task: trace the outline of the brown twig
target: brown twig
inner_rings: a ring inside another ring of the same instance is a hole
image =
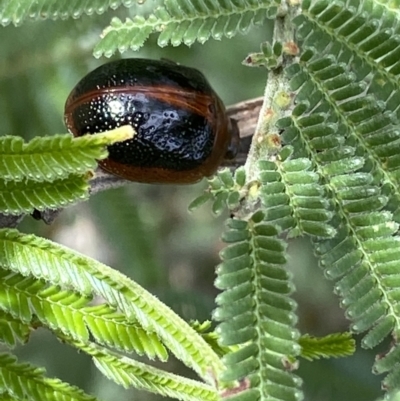
[[[235,119],[238,123],[241,138],[245,138],[253,135],[257,124],[259,114],[263,101],[263,97],[259,97],[241,102],[227,107],[227,113],[230,118]]]

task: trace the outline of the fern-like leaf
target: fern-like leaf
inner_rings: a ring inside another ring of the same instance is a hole
[[[223,357],[227,368],[221,378],[223,382],[237,383],[238,387],[227,390],[227,395],[236,393],[235,400],[262,400],[266,399],[287,400],[301,399],[300,385],[302,381],[290,371],[294,357],[299,354],[300,348],[297,342],[299,335],[295,328],[296,318],[294,313],[295,303],[290,295],[293,290],[289,274],[284,267],[286,260],[284,255],[285,245],[278,237],[277,229],[263,220],[263,213],[257,212],[249,222],[234,219],[228,221],[228,229],[222,238],[230,245],[221,252],[223,262],[217,269],[218,276],[216,286],[225,291],[217,297],[218,307],[213,315],[221,322],[217,328],[222,346],[237,346],[237,350],[229,353]]]
[[[336,333],[328,335],[324,337],[314,337],[307,334],[300,337],[299,342],[301,349],[301,357],[311,361],[312,360],[323,358],[338,358],[350,356],[355,353],[355,341],[350,333],[346,332],[344,333]],[[202,323],[196,321],[191,324],[212,347],[218,355],[223,356],[237,350],[238,346],[221,346],[219,343],[219,335],[214,331],[210,331],[211,323],[207,321]]]
[[[9,136],[0,137],[0,177],[5,181],[20,181],[24,179],[41,182],[67,178],[71,174],[78,174],[82,175],[96,167],[98,160],[104,159],[108,154],[105,147],[118,141],[122,141],[132,137],[132,131],[128,126],[123,128],[96,135],[91,135],[75,138],[68,134],[45,137],[37,137],[26,144],[21,137]]]
[[[129,358],[118,355],[106,349],[94,344],[87,345],[79,342],[70,341],[67,337],[63,339],[92,357],[95,364],[106,377],[127,389],[132,387],[185,401],[217,401],[218,397],[214,388],[203,383],[192,380],[166,372]]]
[[[104,13],[109,8],[115,9],[122,5],[129,6],[135,2],[134,0],[104,0],[96,1],[92,0],[83,2],[79,1],[74,2],[70,1],[42,0],[38,1],[30,0],[5,0],[0,3],[0,21],[3,26],[10,24],[19,25],[28,19],[66,19],[70,17],[74,18],[78,18],[83,14],[91,15],[95,13],[100,14]]]
[[[301,336],[299,343],[302,348],[301,355],[304,359],[313,360],[323,358],[336,358],[350,356],[355,352],[355,341],[350,333],[334,333],[321,338],[314,337],[307,335]]]
[[[25,399],[36,401],[63,401],[67,399],[73,401],[93,401],[97,398],[85,394],[82,390],[56,379],[49,379],[44,376],[44,369],[36,368],[29,364],[23,363],[18,363],[15,357],[9,354],[0,354],[0,388],[20,400]]]
[[[325,197],[325,191],[323,186],[319,184],[320,178],[311,168],[311,162],[306,158],[289,159],[279,163],[260,161],[260,169],[259,178],[262,185],[260,189],[260,195],[268,222],[276,225],[283,230],[289,230],[290,236],[296,236],[300,234],[306,234],[315,237],[332,237],[334,230],[329,223],[332,217],[331,207]]]
[[[13,181],[5,181],[0,179],[0,212],[7,215],[17,215],[23,213],[32,213],[35,209],[39,210],[54,209],[68,205],[78,201],[87,200],[89,187],[88,180],[89,176],[85,176],[73,174],[64,179],[58,179],[51,182],[43,182],[39,183],[33,180]]]
[[[11,137],[3,137],[0,141],[0,212],[6,215],[17,215],[23,213],[32,213],[34,209],[41,210],[63,207],[79,200],[85,200],[88,196],[90,172],[87,172],[95,166],[97,158],[103,158],[107,156],[106,146],[115,142],[132,138],[134,132],[132,126],[125,126],[111,131],[96,135],[73,139],[70,135],[57,136],[46,138],[37,138],[25,145],[21,138]]]
[[[392,332],[397,339],[400,328],[399,305],[398,264],[400,260],[398,226],[400,201],[398,159],[400,141],[397,129],[399,89],[396,65],[390,57],[384,58],[382,51],[390,47],[395,54],[393,35],[398,30],[399,14],[393,9],[369,0],[360,2],[344,1],[307,0],[302,3],[303,14],[295,19],[302,50],[300,61],[290,66],[287,70],[292,90],[296,92],[295,106],[292,116],[278,123],[284,125],[283,144],[293,146],[293,158],[305,157],[311,160],[314,170],[319,176],[334,209],[335,218],[330,222],[337,232],[331,240],[315,240],[315,250],[328,277],[337,281],[335,291],[340,295],[348,317],[353,321],[352,330],[358,333],[368,331],[362,343],[364,347],[374,347]],[[400,371],[398,362],[387,377],[397,377]]]
[[[26,276],[31,276],[48,281],[63,288],[70,288],[83,295],[95,294],[100,296],[111,306],[122,312],[129,321],[137,321],[143,327],[146,332],[154,332],[172,352],[188,366],[194,369],[204,378],[215,377],[223,368],[222,364],[218,357],[201,337],[186,323],[161,302],[138,285],[120,273],[97,262],[49,241],[30,235],[23,235],[14,230],[0,230],[0,266]]]
[[[155,333],[148,333],[136,322],[127,321],[125,317],[111,308],[107,305],[100,305],[98,306],[85,308],[82,312],[84,315],[84,319],[87,326],[97,343],[113,347],[119,350],[127,352],[135,352],[140,355],[145,355],[151,359],[157,358],[165,362],[168,357],[167,351]]]
[[[112,19],[111,25],[104,30],[101,41],[97,45],[94,50],[95,57],[105,56],[109,57],[117,51],[123,52],[128,49],[137,50],[142,46],[152,32],[160,32],[158,40],[159,46],[163,47],[170,43],[175,47],[183,43],[189,46],[196,41],[204,43],[211,37],[218,40],[224,36],[231,37],[239,33],[246,33],[252,24],[261,24],[267,17],[275,16],[279,0],[248,0],[244,2],[237,2],[233,0],[202,1],[196,0],[166,0],[163,7],[159,7],[146,19],[141,16],[137,16],[133,19],[127,19],[125,23],[117,18]]]
[[[324,62],[315,62],[309,71],[315,83],[332,87],[341,81],[341,88],[331,99],[341,101],[336,107],[344,113],[350,126],[357,126],[356,130],[349,131],[352,142],[362,149],[368,164],[372,170],[383,174],[390,200],[390,210],[394,212],[396,221],[400,222],[400,191],[399,187],[400,165],[400,134],[398,130],[398,120],[400,116],[400,42],[399,15],[397,9],[371,0],[359,2],[339,0],[335,1],[318,0],[311,2],[304,2],[302,15],[296,19],[299,29],[299,36],[303,41],[303,47],[326,58]],[[355,90],[358,86],[357,94],[362,96],[345,101],[339,97],[341,92]]]
[[[16,318],[25,323],[31,322],[33,317],[54,331],[61,331],[77,341],[88,342],[91,334],[97,342],[126,352],[135,352],[141,355],[146,355],[152,359],[156,357],[162,360],[167,360],[166,350],[154,333],[148,333],[142,329],[138,323],[133,321],[127,321],[125,317],[106,304],[91,306],[87,305],[91,302],[92,297],[83,296],[70,290],[64,292],[57,286],[48,286],[43,280],[39,280],[32,277],[25,277],[16,273],[12,274],[5,270],[0,270],[0,309],[6,311]]]

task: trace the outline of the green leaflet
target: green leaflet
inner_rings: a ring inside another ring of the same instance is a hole
[[[4,343],[9,347],[14,347],[18,342],[23,343],[27,342],[30,334],[30,328],[28,324],[22,323],[19,319],[15,318],[10,314],[0,311],[0,343]]]
[[[3,0],[0,6],[0,21],[3,26],[10,24],[19,25],[28,19],[66,19],[70,17],[77,18],[84,14],[92,15],[93,13],[102,14],[109,8],[117,9],[122,4],[128,7],[137,1],[131,0],[113,0],[112,2],[105,0],[86,2],[56,2],[53,0],[42,0],[38,1],[28,0]]]
[[[392,198],[390,209],[398,222],[400,217],[400,193],[398,184],[400,172],[400,134],[398,127],[400,96],[399,82],[400,70],[400,31],[398,25],[398,14],[395,6],[389,7],[371,0],[359,1],[329,1],[319,0],[303,3],[303,14],[294,20],[298,25],[298,37],[303,40],[305,73],[313,83],[309,86],[316,86],[325,91],[325,99],[331,102],[341,100],[340,104],[336,105],[337,113],[342,114],[339,122],[343,124],[343,133],[348,137],[347,141],[363,150],[363,158],[371,165],[373,174],[383,174],[390,187]],[[328,59],[328,64],[321,64],[321,57]],[[334,70],[336,74],[332,76]]]
[[[217,270],[216,286],[224,291],[217,298],[218,307],[213,314],[220,323],[216,330],[221,346],[236,346],[223,358],[227,368],[220,380],[230,383],[237,381],[236,387],[226,390],[227,396],[231,390],[237,400],[262,400],[272,398],[283,400],[296,400],[302,397],[300,389],[301,380],[287,369],[283,360],[289,365],[294,362],[293,357],[299,354],[300,348],[297,342],[299,334],[294,327],[296,320],[294,312],[296,304],[290,296],[293,290],[290,275],[285,269],[285,244],[278,237],[277,229],[264,220],[262,214],[256,213],[249,222],[235,219],[228,220],[223,239],[228,245],[221,253],[222,261]]]
[[[189,206],[189,210],[192,211],[210,200],[213,201],[212,210],[217,215],[222,213],[226,208],[232,210],[238,207],[243,194],[246,177],[243,167],[238,167],[233,176],[229,169],[223,169],[217,172],[213,178],[208,180],[209,186],[205,193],[193,200]]]
[[[282,44],[279,42],[274,43],[273,45],[268,42],[265,42],[260,45],[261,52],[249,54],[243,62],[244,65],[255,67],[264,66],[269,69],[273,69],[282,64]]]
[[[320,338],[304,335],[300,337],[300,344],[302,348],[301,356],[306,359],[311,360],[323,358],[334,358],[350,356],[355,352],[355,342],[350,333],[335,333]]]
[[[314,237],[330,237],[334,234],[334,230],[329,223],[332,217],[332,207],[326,197],[324,188],[320,183],[319,175],[312,171],[310,161],[304,158],[298,159],[289,159],[279,163],[260,161],[260,183],[261,181],[260,195],[267,221],[279,227],[283,230],[290,230],[288,235],[295,236],[302,234],[310,235]]]
[[[125,128],[102,134],[84,136],[76,139],[69,134],[37,137],[26,144],[22,138],[15,136],[6,136],[0,137],[0,177],[5,181],[15,181],[30,180],[39,182],[65,179],[71,174],[83,175],[97,166],[97,161],[107,157],[106,145],[132,137]]]
[[[303,49],[299,61],[287,69],[291,87],[296,93],[296,106],[292,117],[283,119],[280,123],[284,130],[282,137],[283,143],[293,148],[293,158],[305,157],[310,160],[314,171],[319,177],[333,208],[334,217],[330,223],[337,232],[332,238],[314,240],[315,251],[327,276],[336,281],[335,290],[340,296],[347,315],[351,319],[353,332],[368,332],[361,344],[366,347],[374,347],[392,332],[397,338],[400,327],[398,264],[400,257],[398,250],[398,226],[400,213],[399,168],[400,139],[398,125],[400,92],[398,78],[400,74],[399,61],[400,46],[397,10],[374,1],[316,0],[302,2],[303,13],[294,19],[298,27],[297,36]],[[390,372],[384,383],[389,389],[398,388],[399,367],[398,360],[386,370],[375,368],[377,372]]]
[[[0,209],[1,213],[14,215],[24,213],[32,213],[34,209],[40,210],[53,209],[71,204],[79,200],[81,201],[87,199],[89,187],[87,176],[77,175],[72,174],[68,178],[55,180],[51,182],[39,182],[31,180],[24,180],[19,182],[13,181],[5,181],[0,179]]]
[[[44,376],[44,369],[38,368],[26,363],[18,363],[16,359],[13,355],[4,353],[0,355],[0,389],[14,395],[19,399],[28,399],[36,401],[61,401],[67,399],[73,401],[96,401],[95,397],[87,395],[81,390],[57,379],[50,379]]]
[[[113,18],[109,27],[104,30],[102,38],[93,51],[96,58],[102,55],[109,57],[117,51],[123,52],[128,49],[137,50],[142,46],[152,32],[160,32],[158,39],[159,46],[163,47],[171,43],[174,47],[183,43],[189,46],[196,41],[204,43],[211,37],[218,40],[224,36],[229,38],[239,33],[246,33],[253,24],[260,24],[267,18],[272,18],[275,14],[280,0],[251,0],[240,2],[232,0],[214,0],[210,1],[194,0],[166,0],[163,7],[158,7],[146,19],[142,16],[136,16],[132,19],[128,19],[124,22],[117,18]]]
[[[145,355],[152,359],[156,357],[162,360],[166,360],[167,356],[166,350],[154,333],[147,332],[135,321],[129,321],[120,313],[106,304],[91,306],[92,297],[80,295],[71,291],[62,290],[57,286],[48,285],[45,281],[36,279],[32,277],[24,277],[18,273],[11,274],[6,270],[0,270],[0,309],[4,310],[19,320],[19,325],[32,322],[33,317],[46,326],[55,331],[60,331],[71,336],[74,340],[88,342],[91,334],[98,343],[112,347],[125,352],[135,352],[140,355]],[[8,334],[4,330],[4,335]],[[14,322],[10,321],[10,325]]]
[[[134,387],[140,389],[186,401],[217,401],[218,397],[213,387],[203,383],[172,374],[129,358],[113,353],[107,349],[93,344],[85,344],[71,340],[66,337],[63,339],[92,357],[95,364],[102,373],[108,378],[121,385],[126,388]]]
[[[118,308],[124,315],[128,321],[139,322],[146,332],[154,332],[172,352],[188,366],[194,369],[204,378],[214,377],[223,369],[222,364],[218,357],[201,337],[190,326],[152,295],[122,274],[95,261],[47,240],[41,239],[31,235],[24,235],[15,230],[0,230],[0,266],[26,276],[33,276],[59,286],[73,289],[78,293],[84,295],[96,294],[102,297],[111,307]]]
[[[109,132],[75,138],[68,134],[48,137],[38,137],[25,144],[22,138],[10,136],[0,137],[0,211],[7,215],[16,215],[24,213],[31,213],[35,210],[54,209],[68,205],[79,200],[85,200],[88,196],[90,172],[97,164],[97,160],[107,157],[106,146],[116,142],[131,138],[135,134],[130,126],[125,126]]]
[[[378,374],[384,373],[388,373],[383,382],[384,388],[393,389],[398,389],[398,382],[400,371],[399,373],[398,362],[400,358],[400,348],[398,344],[395,344],[386,355],[381,358],[377,359],[374,365],[374,372]]]

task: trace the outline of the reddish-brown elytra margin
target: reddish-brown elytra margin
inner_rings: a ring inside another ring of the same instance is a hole
[[[124,59],[105,64],[91,72],[76,85],[67,99],[65,107],[65,122],[68,129],[76,136],[103,132],[128,124],[132,125],[137,133],[132,139],[109,146],[109,157],[98,164],[108,172],[132,181],[151,183],[170,183],[175,184],[192,183],[213,174],[224,159],[232,159],[236,154],[239,138],[236,122],[227,117],[223,103],[202,74],[195,69],[164,61],[144,59]]]

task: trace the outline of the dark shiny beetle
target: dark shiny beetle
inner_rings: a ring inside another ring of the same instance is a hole
[[[137,132],[135,138],[109,146],[109,157],[98,164],[106,171],[132,181],[152,183],[192,183],[213,174],[224,159],[232,159],[235,155],[239,138],[236,122],[227,117],[223,103],[210,86],[202,73],[195,69],[178,65],[170,62],[144,59],[125,59],[108,63],[96,69],[83,78],[74,88],[68,98],[65,107],[65,121],[68,129],[76,136],[97,133],[116,128],[122,125],[131,124]]]

